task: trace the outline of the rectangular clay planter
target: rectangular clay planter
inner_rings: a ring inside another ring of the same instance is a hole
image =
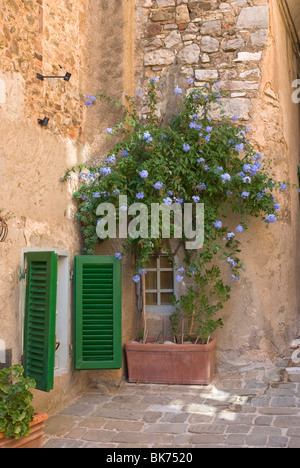
[[[34,422],[30,423],[31,431],[29,435],[21,438],[21,439],[10,438],[6,439],[2,433],[0,433],[0,448],[41,448],[42,444],[42,438],[44,434],[43,430],[45,426],[44,421],[48,419],[48,415],[40,413],[36,413],[34,417]]]
[[[125,344],[129,378],[129,382],[193,385],[209,385],[215,374],[216,352],[216,340],[214,339],[208,345],[176,344],[161,344],[151,343],[143,344],[135,342],[130,342]]]

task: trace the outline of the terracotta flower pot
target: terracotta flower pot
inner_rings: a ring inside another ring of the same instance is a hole
[[[209,385],[215,374],[216,350],[216,340],[214,339],[208,345],[178,344],[161,344],[151,343],[143,344],[135,342],[130,342],[125,344],[129,378],[129,382],[154,383],[196,385]]]
[[[31,431],[29,435],[21,438],[22,439],[9,438],[5,438],[3,433],[0,433],[0,448],[41,448],[42,444],[42,438],[44,434],[43,430],[45,426],[44,421],[48,419],[48,415],[40,413],[36,413],[33,422],[30,423]]]

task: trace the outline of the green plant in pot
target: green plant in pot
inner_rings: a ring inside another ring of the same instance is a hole
[[[10,368],[1,370],[0,373],[0,432],[3,433],[6,438],[12,437],[18,439],[28,435],[30,432],[30,424],[34,418],[34,409],[32,405],[33,394],[29,391],[36,385],[34,380],[23,376],[23,367],[19,365],[15,365]]]
[[[115,142],[105,161],[97,165],[83,165],[70,168],[62,180],[66,181],[78,176],[79,188],[73,195],[78,202],[77,218],[81,222],[86,254],[93,255],[99,239],[99,225],[105,226],[109,219],[98,211],[99,204],[107,203],[119,212],[116,221],[120,223],[122,211],[127,211],[129,225],[136,220],[134,215],[128,208],[140,201],[148,214],[144,220],[143,236],[127,236],[123,243],[123,251],[115,253],[120,262],[123,256],[130,252],[135,260],[132,278],[140,290],[139,312],[143,317],[143,342],[146,343],[147,329],[145,291],[145,278],[150,259],[165,253],[177,268],[176,282],[183,287],[188,280],[190,286],[177,298],[176,309],[172,319],[174,335],[179,346],[188,339],[196,346],[209,344],[212,333],[224,324],[218,314],[230,297],[232,285],[240,280],[240,274],[244,267],[240,255],[244,232],[248,229],[248,222],[252,217],[260,218],[267,227],[278,221],[280,207],[274,197],[275,191],[284,192],[289,184],[274,181],[271,165],[248,139],[248,129],[237,123],[238,117],[231,119],[225,118],[222,108],[222,94],[215,82],[193,89],[193,80],[189,80],[190,89],[185,94],[178,86],[174,91],[179,104],[172,118],[166,122],[158,119],[157,94],[160,85],[157,79],[151,78],[146,95],[136,98],[128,96],[126,105],[120,105],[105,95],[89,96],[87,106],[93,106],[99,98],[117,106],[123,111],[123,119],[113,128],[107,128],[108,138]],[[175,205],[184,211],[189,204],[191,231],[196,232],[199,225],[198,206],[204,204],[205,215],[202,221],[204,234],[201,246],[187,248],[188,235],[174,236],[178,226],[174,212],[170,216],[170,230],[172,242],[163,235],[163,219],[159,219],[159,235],[154,235],[151,226],[151,207],[156,204],[172,209]],[[148,117],[141,116],[139,109],[148,102]],[[183,252],[181,265],[176,264],[178,251]],[[120,195],[126,198],[126,206],[121,204]],[[224,265],[219,267],[220,260]]]
[[[196,344],[205,344],[209,343],[211,336],[216,329],[223,326],[223,320],[215,317],[224,307],[223,303],[230,299],[230,287],[224,285],[220,278],[221,273],[219,267],[215,266],[210,269],[206,270],[205,275],[195,274],[193,286],[189,286],[186,294],[182,295],[178,300],[175,300],[175,311],[171,318],[172,328],[174,337],[177,343],[181,343],[188,342]]]

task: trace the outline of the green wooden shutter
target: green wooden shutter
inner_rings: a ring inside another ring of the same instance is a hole
[[[122,367],[121,311],[121,262],[111,256],[76,256],[75,261],[75,341],[74,345],[76,369],[118,369]]]
[[[25,318],[24,333],[24,365],[25,375],[36,380],[38,390],[49,392],[53,388],[54,380],[55,340],[56,305],[57,287],[57,270],[58,256],[53,252],[27,253],[28,271],[27,276]]]

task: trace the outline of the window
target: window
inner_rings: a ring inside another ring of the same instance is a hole
[[[152,312],[161,312],[172,313],[174,309],[172,296],[173,297],[175,293],[174,282],[174,266],[166,255],[162,255],[157,257],[152,257],[147,268],[147,274],[145,278],[146,286],[146,301],[147,311]]]

